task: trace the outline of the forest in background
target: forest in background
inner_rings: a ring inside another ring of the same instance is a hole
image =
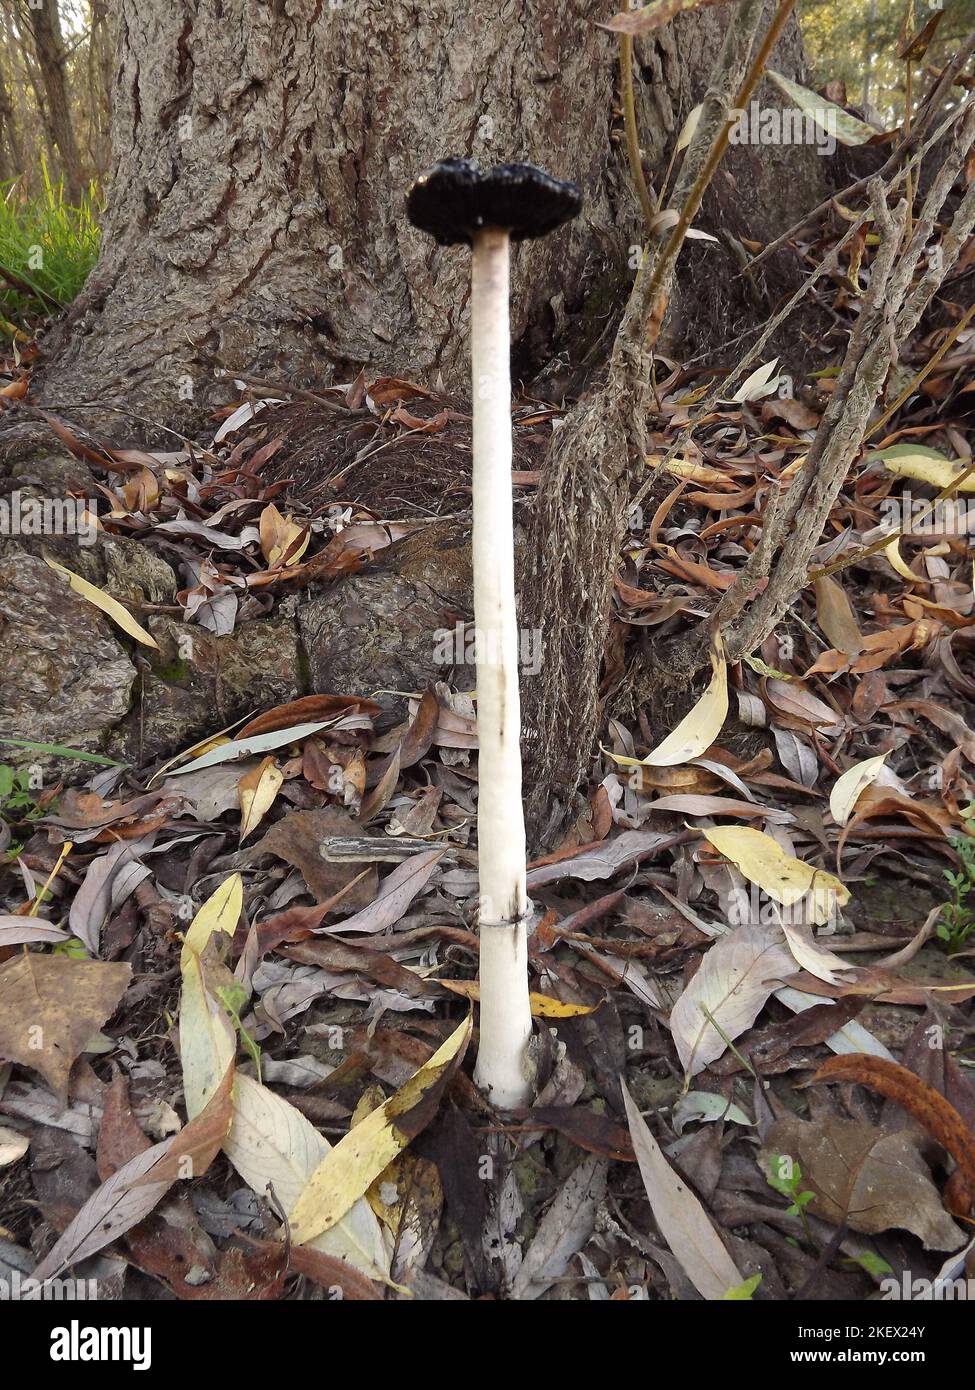
[[[20,179],[25,193],[39,194],[44,188],[46,174],[62,185],[70,202],[77,204],[107,173],[110,155],[110,101],[113,37],[111,8],[101,0],[61,0],[57,3],[40,3],[36,0],[4,0],[0,7],[0,180]]]

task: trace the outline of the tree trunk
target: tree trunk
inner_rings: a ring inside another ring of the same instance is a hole
[[[102,179],[108,171],[111,151],[111,104],[113,37],[114,12],[101,0],[92,0],[90,7],[90,22],[86,76],[89,123],[88,144],[91,163],[96,177]]]
[[[53,173],[59,164],[51,117],[42,79],[27,28],[20,13],[15,10],[9,14],[6,8],[3,12],[5,36],[16,57],[15,65],[22,71],[16,85],[19,89],[18,98],[22,128],[28,129],[39,120],[43,133],[48,169]],[[40,184],[39,159],[33,169],[25,165],[24,172],[30,182],[33,191],[38,191]],[[28,83],[33,96],[33,107],[25,94]]]
[[[21,173],[19,153],[19,144],[15,119],[3,64],[3,55],[0,49],[0,180],[5,181]]]
[[[39,8],[29,8],[27,13],[46,98],[47,112],[51,133],[59,153],[65,189],[71,202],[80,203],[85,182],[81,159],[76,141],[67,78],[64,49],[57,6],[52,0],[48,0]]]
[[[4,178],[14,175],[22,175],[25,171],[25,167],[16,114],[8,87],[5,63],[5,55],[0,55],[0,122],[9,170],[3,174]]]
[[[616,39],[595,25],[609,13],[603,0],[525,0],[517,16],[434,0],[419,11],[404,0],[352,6],[309,0],[254,6],[246,0],[179,0],[151,13],[136,0],[120,0],[111,187],[101,260],[50,351],[55,360],[40,388],[51,403],[96,397],[172,426],[192,428],[228,387],[213,381],[221,369],[308,382],[347,378],[359,370],[405,372],[463,389],[468,373],[468,257],[434,247],[406,223],[403,195],[419,168],[446,154],[465,154],[486,163],[525,158],[581,183],[587,200],[583,217],[556,237],[520,245],[514,258],[512,317],[516,366],[525,380],[545,361],[577,374],[604,354],[631,281],[633,248],[643,234],[612,106],[618,77]],[[724,22],[707,10],[638,44],[637,101],[648,176],[666,164],[666,150],[702,91]],[[798,195],[777,178],[778,153],[762,149],[741,159],[748,227],[758,237]],[[795,76],[801,61],[796,31],[778,65]],[[803,179],[819,180],[821,162],[808,155]],[[709,270],[730,265],[729,253],[716,246]]]

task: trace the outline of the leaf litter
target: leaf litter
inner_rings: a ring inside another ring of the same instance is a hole
[[[149,1279],[180,1299],[314,1297],[335,1286],[354,1299],[874,1297],[883,1272],[936,1274],[965,1244],[975,1190],[971,1043],[975,969],[974,597],[967,539],[947,526],[944,507],[893,534],[888,506],[912,485],[972,492],[950,406],[970,390],[971,330],[859,460],[834,506],[814,576],[763,647],[735,666],[716,645],[708,678],[680,711],[639,710],[632,729],[610,722],[581,823],[528,870],[535,915],[529,955],[540,1072],[537,1105],[510,1117],[492,1114],[469,1080],[476,1039],[476,740],[471,699],[442,684],[410,693],[405,721],[390,730],[372,691],[330,691],[260,708],[160,765],[97,768],[87,785],[41,798],[0,879],[0,1168],[7,1233],[41,1278],[110,1251],[137,1290]],[[240,402],[205,445],[164,452],[93,449],[59,422],[58,437],[107,474],[103,530],[179,557],[187,576],[180,617],[221,636],[306,584],[338,582],[431,520],[399,498],[440,449],[470,448],[464,407],[397,377],[328,389],[328,410],[281,399]],[[708,413],[619,556],[613,613],[625,644],[649,627],[680,633],[726,592],[760,536],[765,508],[802,455],[829,399],[830,377],[810,377],[799,398],[781,397],[777,362],[764,363]],[[523,400],[513,412],[518,495],[532,495],[546,439],[564,411]],[[661,376],[647,469],[656,469],[686,423],[693,376],[675,365]],[[58,576],[137,645],[153,643],[142,614],[51,559]],[[71,1158],[56,1193],[35,1153],[53,1132]],[[341,485],[357,461],[382,448],[382,462],[345,505]],[[301,444],[312,423],[336,443],[331,472]],[[434,514],[467,514],[470,488],[460,473]],[[814,233],[819,250],[846,229],[836,208]],[[850,313],[848,289],[834,286],[836,313]]]

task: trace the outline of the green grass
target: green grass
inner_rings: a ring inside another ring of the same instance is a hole
[[[77,296],[97,259],[99,247],[98,205],[94,186],[77,208],[66,201],[61,183],[53,184],[42,160],[43,190],[35,196],[25,193],[22,180],[16,179],[0,184],[0,314],[23,322],[39,316],[58,312]],[[8,282],[1,272],[9,271],[23,287]]]

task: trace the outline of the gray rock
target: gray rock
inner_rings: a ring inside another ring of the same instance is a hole
[[[0,556],[0,651],[2,655],[2,693],[0,697],[0,736],[69,745],[89,751],[102,750],[107,733],[129,709],[130,694],[137,671],[115,638],[109,621],[93,606],[70,588],[65,578],[34,555],[15,551]],[[48,775],[77,774],[80,764],[49,759],[4,746],[3,760],[22,766],[37,761]]]
[[[377,555],[364,570],[320,589],[300,607],[297,594],[286,595],[273,616],[245,621],[224,638],[153,609],[174,605],[180,581],[153,541],[99,533],[90,537],[48,531],[41,535],[0,533],[0,735],[74,746],[138,764],[171,755],[240,718],[309,693],[369,694],[378,690],[419,691],[438,679],[468,690],[474,685],[474,667],[463,661],[454,666],[446,637],[472,616],[469,529],[452,522],[430,524]],[[98,496],[89,466],[34,428],[0,434],[0,502],[15,496],[59,501]],[[128,607],[159,644],[159,651],[135,644],[43,562],[42,551]],[[90,764],[39,758],[0,747],[0,760],[25,765],[39,761],[46,775],[74,782],[91,775]],[[383,701],[392,713],[402,703],[389,697]]]
[[[159,646],[159,652],[146,649],[132,711],[107,740],[109,753],[126,761],[141,762],[173,754],[207,735],[214,734],[237,718],[295,699],[304,692],[301,654],[294,624],[285,619],[270,618],[241,623],[232,635],[218,637],[197,625],[186,625],[164,616],[151,616],[146,625]]]
[[[474,688],[474,669],[470,665],[452,666],[442,660],[443,634],[469,618],[473,606],[469,535],[465,529],[446,523],[429,526],[382,552],[368,569],[347,577],[298,609],[298,626],[307,657],[311,691],[368,695],[382,690],[421,691],[433,680],[449,680],[462,689]]]

